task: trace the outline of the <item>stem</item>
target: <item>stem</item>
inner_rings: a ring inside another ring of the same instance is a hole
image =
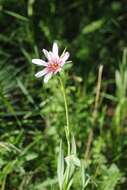
[[[95,125],[98,113],[99,101],[101,88],[102,78],[103,69],[103,65],[100,65],[98,73],[98,78],[96,91],[96,95],[94,108],[93,112],[92,123],[93,127]],[[93,139],[94,134],[93,132],[93,128],[91,128],[89,133],[88,140],[86,148],[85,156],[85,160],[88,160],[90,155],[90,150]]]
[[[7,175],[6,175],[3,181],[1,188],[1,190],[5,190],[5,187]]]
[[[59,79],[61,85],[61,88],[63,96],[65,109],[66,115],[66,123],[65,130],[66,136],[68,147],[68,157],[70,154],[70,133],[69,120],[69,116],[68,107],[66,94],[64,85],[62,80],[60,76]]]

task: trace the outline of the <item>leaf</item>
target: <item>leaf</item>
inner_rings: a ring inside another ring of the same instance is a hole
[[[76,154],[76,144],[74,136],[73,135],[72,140],[71,144],[72,142],[71,146],[72,144],[71,154],[77,155]]]
[[[73,181],[73,177],[69,182],[68,187],[67,185],[67,190],[69,190],[72,185]]]
[[[0,142],[0,150],[1,148],[1,147],[8,151],[10,151],[10,149],[7,145],[6,143],[2,142]]]
[[[26,160],[28,161],[36,159],[38,156],[38,154],[33,152],[34,153],[30,153],[26,155]]]
[[[122,80],[121,79],[120,72],[118,71],[116,71],[115,76],[117,88],[120,90],[121,88]]]
[[[17,147],[10,143],[0,142],[0,147],[2,147],[8,151],[12,151],[12,149],[18,152],[20,152],[20,148],[19,150]]]
[[[115,164],[112,164],[108,171],[108,173],[107,171],[104,177],[103,176],[103,181],[102,181],[100,186],[99,189],[100,190],[115,190],[116,185],[117,185],[121,178],[121,174],[118,168]]]
[[[4,9],[4,13],[5,13],[17,19],[28,22],[29,21],[28,18],[25,17],[17,13],[11,11],[5,10]]]
[[[94,21],[91,23],[85,26],[82,31],[83,34],[87,34],[97,31],[95,30],[99,30],[103,25],[105,21],[106,20],[102,19],[100,20]]]
[[[30,103],[34,104],[34,101],[32,97],[29,93],[25,86],[20,79],[17,79],[18,86],[19,86],[22,91],[24,95],[26,95],[27,98]]]
[[[59,185],[60,189],[62,189],[62,187],[64,180],[64,156],[62,148],[62,140],[60,144],[58,159],[57,164],[57,173]]]
[[[3,169],[3,173],[7,175],[7,174],[11,173],[14,169],[17,162],[17,160],[15,160],[8,162],[8,163]]]
[[[127,48],[125,48],[123,52],[123,53],[122,63],[125,67],[127,63]]]
[[[31,16],[33,15],[33,5],[35,1],[36,0],[28,0],[28,15]]]
[[[72,164],[79,167],[81,166],[80,161],[75,155],[70,155],[71,156],[67,156],[65,159],[65,160],[68,165],[71,164]]]
[[[57,183],[57,181],[58,183],[57,178],[51,179],[50,178],[46,179],[44,182],[40,183],[37,183],[37,185],[34,185],[34,190],[42,190],[42,188],[51,186]]]
[[[83,163],[81,163],[81,171],[82,183],[83,189],[85,185],[85,179],[86,181],[85,176],[86,178],[85,173],[85,168]]]

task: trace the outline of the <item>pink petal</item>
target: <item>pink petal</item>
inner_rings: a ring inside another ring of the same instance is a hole
[[[66,62],[70,55],[69,52],[65,52],[67,53],[63,53],[65,54],[61,57],[63,62]]]
[[[48,69],[47,68],[43,69],[43,70],[36,73],[35,75],[38,79],[39,78],[48,73]]]
[[[45,56],[49,61],[51,58],[50,54],[47,50],[43,49],[43,52]]]
[[[47,83],[52,76],[53,72],[49,72],[51,73],[46,74],[44,78],[44,83]]]
[[[41,65],[46,66],[47,66],[47,63],[44,61],[40,59],[32,59],[32,63],[37,64],[35,65],[43,66]]]
[[[52,51],[55,56],[58,56],[58,47],[57,43],[54,42],[53,45]]]
[[[61,66],[60,68],[59,68],[53,73],[56,74],[62,70]]]
[[[54,59],[54,55],[53,52],[49,51],[49,54],[51,59],[49,60],[53,60]]]

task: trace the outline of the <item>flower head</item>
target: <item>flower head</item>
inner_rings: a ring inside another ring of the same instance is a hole
[[[66,62],[69,57],[69,52],[63,52],[61,56],[59,56],[58,47],[57,43],[54,42],[53,44],[52,51],[48,51],[44,49],[43,48],[43,52],[45,56],[47,59],[47,61],[45,61],[41,59],[32,59],[32,63],[36,64],[40,66],[44,66],[45,68],[42,70],[36,73],[35,76],[38,78],[44,76],[44,82],[47,83],[48,81],[52,76],[52,75],[56,74],[62,70],[62,68]]]

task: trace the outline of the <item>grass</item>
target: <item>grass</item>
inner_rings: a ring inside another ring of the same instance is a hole
[[[32,58],[42,57],[42,48],[51,48],[53,41],[57,40],[62,50],[66,47],[71,54],[71,58],[72,62],[67,65],[64,70],[63,77],[69,110],[70,128],[75,138],[77,151],[77,156],[81,161],[81,168],[75,167],[71,189],[103,190],[126,190],[127,184],[127,142],[126,138],[127,134],[127,54],[126,42],[127,40],[126,31],[126,2],[122,1],[82,1],[82,0],[70,2],[66,0],[61,2],[51,1],[36,1],[32,0],[26,1],[22,0],[18,2],[15,0],[0,1],[0,21],[1,25],[0,42],[0,122],[0,190],[10,190],[14,189],[23,190],[55,190],[59,189],[57,175],[57,162],[58,154],[62,160],[62,157],[59,152],[61,139],[63,139],[62,150],[65,156],[67,152],[66,141],[66,137],[64,133],[64,128],[66,121],[64,103],[57,76],[52,79],[46,86],[42,79],[37,80],[34,75],[36,71],[36,67],[31,62]]]

